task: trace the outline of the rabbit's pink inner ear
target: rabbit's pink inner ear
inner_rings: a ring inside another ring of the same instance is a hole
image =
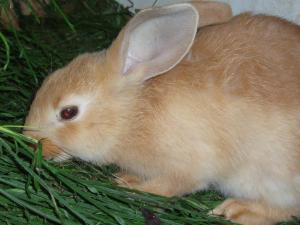
[[[116,62],[117,66],[120,70],[120,75],[132,76],[137,71],[143,71],[138,80],[145,80],[163,73],[173,68],[188,52],[194,40],[197,30],[198,21],[199,17],[196,9],[191,4],[183,3],[157,8],[147,9],[140,12],[129,22],[108,51],[111,61],[114,56],[114,62]]]

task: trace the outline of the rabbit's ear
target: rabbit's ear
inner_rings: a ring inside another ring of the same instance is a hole
[[[117,72],[123,76],[137,76],[136,73],[140,74],[139,77],[143,81],[168,71],[178,64],[187,53],[191,47],[195,37],[197,30],[199,16],[197,10],[190,4],[184,3],[164,7],[147,9],[140,12],[135,16],[131,20],[126,26],[108,51],[109,63],[117,69]]]
[[[208,1],[198,0],[194,0],[193,2],[192,0],[192,5],[196,8],[200,16],[199,22],[198,25],[199,28],[205,26],[217,24],[222,23],[229,21],[232,17],[232,12],[231,8],[228,4],[220,2]]]

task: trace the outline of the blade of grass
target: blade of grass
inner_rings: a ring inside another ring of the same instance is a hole
[[[6,54],[6,61],[3,67],[3,70],[6,70],[9,64],[10,60],[10,47],[7,40],[1,31],[0,32],[0,38],[4,45]]]
[[[0,189],[0,194],[1,194],[6,197],[10,200],[23,207],[45,218],[49,220],[50,221],[60,224],[62,222],[53,217],[48,215],[34,207],[24,202],[10,194],[6,191],[2,189]]]

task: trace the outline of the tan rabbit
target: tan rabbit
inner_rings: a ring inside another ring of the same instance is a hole
[[[211,212],[217,215],[223,215],[228,219],[246,225],[268,225],[300,215],[300,36],[300,28],[286,21],[273,17],[245,14],[236,17],[225,23],[201,28],[196,37],[197,24],[221,23],[216,12],[202,16],[200,8],[202,3],[198,2],[198,11],[190,4],[178,4],[141,11],[125,27],[109,49],[105,51],[80,55],[65,67],[56,71],[46,79],[37,94],[26,121],[26,134],[41,140],[45,158],[60,160],[75,157],[100,165],[114,163],[120,166],[124,172],[118,174],[118,182],[131,188],[166,196],[181,195],[205,189],[213,185],[227,196],[232,197]]]

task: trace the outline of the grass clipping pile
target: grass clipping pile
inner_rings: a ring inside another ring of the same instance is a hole
[[[0,33],[0,154],[0,224],[14,224],[18,225],[27,224],[129,224],[167,224],[171,225],[182,224],[231,224],[219,218],[207,215],[207,212],[222,201],[221,197],[213,192],[200,193],[179,198],[165,198],[148,194],[139,193],[118,187],[113,183],[111,174],[117,169],[112,166],[101,168],[80,162],[71,162],[60,164],[44,161],[41,156],[42,146],[38,147],[37,151],[33,152],[29,144],[37,141],[24,137],[21,133],[22,126],[34,94],[46,75],[58,68],[80,53],[100,50],[108,46],[131,16],[128,10],[111,0],[101,0],[97,1],[74,1],[65,14],[56,1],[46,7],[47,17],[37,21],[37,17],[18,17],[23,30],[17,31],[7,31],[1,28]]]

